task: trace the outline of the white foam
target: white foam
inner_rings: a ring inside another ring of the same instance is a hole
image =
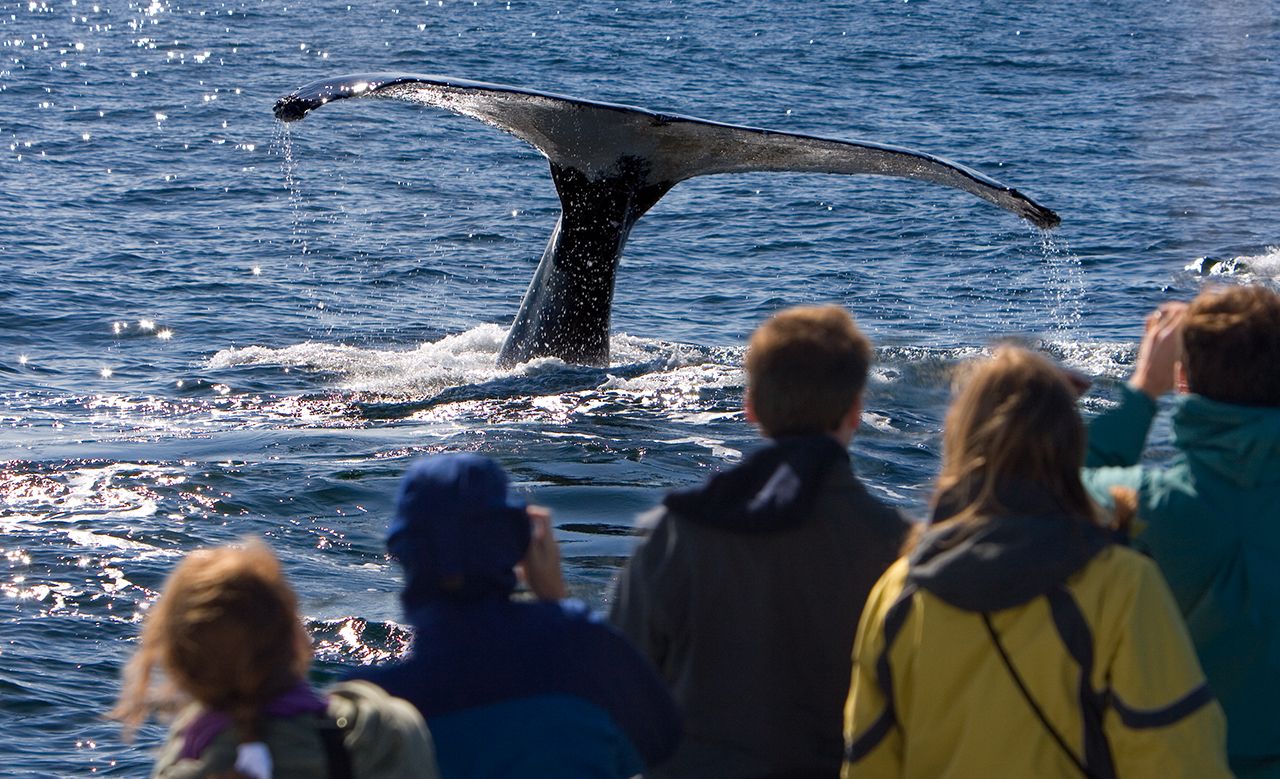
[[[741,451],[724,445],[723,440],[703,437],[685,437],[662,442],[669,445],[691,443],[701,446],[710,450],[713,456],[729,460],[739,460],[742,456]]]
[[[505,371],[495,365],[507,332],[497,325],[487,324],[404,351],[365,349],[352,346],[307,342],[277,349],[257,346],[221,350],[205,364],[208,369],[226,369],[241,366],[276,366],[305,369],[337,375],[336,389],[394,397],[430,397],[450,387],[478,384],[501,377],[533,375],[562,368],[566,363],[556,358],[538,358]],[[672,381],[660,380],[659,385],[687,384],[686,390],[741,381],[738,368],[716,364],[707,365],[707,351],[678,344],[634,337],[621,333],[611,339],[612,366],[618,368],[628,365],[654,363],[658,372],[675,376]],[[611,376],[600,389],[632,393],[657,391],[648,374],[637,379],[622,379]],[[727,358],[740,363],[740,353],[727,349]]]
[[[486,324],[460,334],[448,336],[435,343],[425,343],[409,351],[365,349],[352,346],[307,342],[278,349],[256,346],[223,350],[214,355],[207,363],[209,369],[223,369],[241,366],[282,366],[335,374],[340,377],[336,385],[339,389],[388,395],[429,396],[449,387],[483,382],[508,372],[496,369],[496,358],[506,332],[496,325]]]
[[[1272,278],[1280,278],[1280,247],[1268,247],[1266,253],[1254,256],[1242,256],[1234,258],[1235,262],[1243,265],[1250,275]]]
[[[868,411],[864,411],[861,415],[860,419],[862,425],[884,432],[896,432],[891,423],[890,417]]]
[[[99,516],[105,515],[123,518],[149,517],[156,513],[157,497],[147,484],[164,482],[168,471],[162,467],[125,463],[117,463],[102,467],[81,468],[58,477],[37,477],[28,474],[0,475],[0,491],[9,507],[36,508],[53,508],[61,512]]]
[[[1240,255],[1212,264],[1210,258],[1204,257],[1198,258],[1186,266],[1183,270],[1204,274],[1206,264],[1210,264],[1207,272],[1207,276],[1225,276],[1236,277],[1247,280],[1257,278],[1280,279],[1280,247],[1270,246],[1264,253],[1257,255]]]
[[[1042,346],[1065,365],[1089,376],[1103,376],[1115,378],[1126,378],[1132,371],[1138,348],[1138,342],[1123,342],[1057,341],[1044,341]]]
[[[67,537],[78,546],[97,549],[104,549],[109,548],[113,549],[143,551],[154,551],[153,546],[132,541],[108,535],[95,533],[83,530],[67,530]]]

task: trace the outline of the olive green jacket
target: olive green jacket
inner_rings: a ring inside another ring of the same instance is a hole
[[[407,702],[390,696],[380,688],[367,682],[355,681],[341,683],[328,690],[328,718],[341,729],[355,779],[439,779],[431,738],[418,710]],[[273,779],[329,779],[329,766],[318,729],[322,718],[305,714],[286,718],[268,718],[262,725],[262,740],[270,750],[274,767]],[[198,779],[230,770],[234,766],[239,738],[233,727],[219,734],[196,760],[178,758],[183,744],[185,727],[204,711],[197,703],[183,711],[170,730],[169,738],[153,768],[152,777],[159,779]]]

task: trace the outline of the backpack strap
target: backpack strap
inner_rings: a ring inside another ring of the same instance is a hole
[[[1071,656],[1080,667],[1077,695],[1083,727],[1084,761],[1091,769],[1096,779],[1116,779],[1114,761],[1104,727],[1104,716],[1111,703],[1110,692],[1098,693],[1092,687],[1094,664],[1094,637],[1082,612],[1065,585],[1059,584],[1046,592],[1055,628]]]
[[[1015,667],[991,621],[989,613],[982,612],[981,617],[996,648],[1017,687],[1051,737],[1080,772],[1087,779],[1097,779],[1088,767],[1067,743],[1064,738],[1048,719],[1042,709],[1029,691]]]

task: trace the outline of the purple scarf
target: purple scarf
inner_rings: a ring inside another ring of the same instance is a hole
[[[197,759],[219,734],[233,724],[233,717],[223,712],[212,710],[205,710],[183,730],[184,741],[179,759]],[[269,702],[261,709],[262,716],[289,717],[307,713],[320,714],[327,712],[327,702],[313,692],[305,680],[299,679],[292,689]]]

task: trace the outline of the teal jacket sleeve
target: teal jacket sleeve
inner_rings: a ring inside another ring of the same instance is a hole
[[[1086,468],[1134,466],[1139,461],[1158,408],[1155,400],[1131,384],[1127,382],[1121,385],[1121,396],[1119,405],[1096,417],[1090,424]]]

